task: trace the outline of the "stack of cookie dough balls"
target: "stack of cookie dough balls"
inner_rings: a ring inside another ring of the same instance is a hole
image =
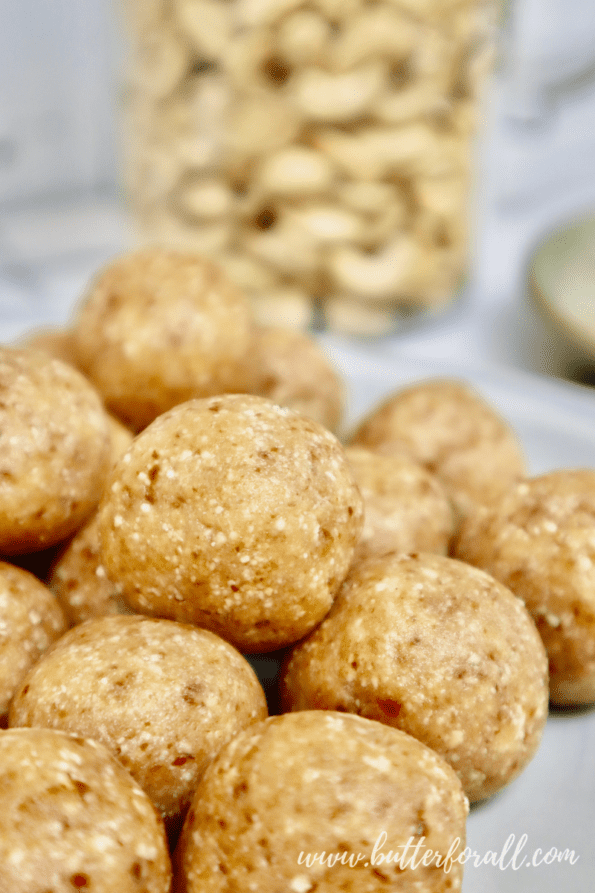
[[[64,635],[24,678],[12,701],[9,720],[10,727],[42,727],[59,729],[101,741],[143,788],[169,828],[175,829],[183,817],[200,776],[221,747],[244,727],[268,716],[264,693],[250,664],[233,647],[209,631],[171,621],[140,617],[119,616],[98,618],[77,626]]]
[[[134,610],[202,626],[222,636],[244,652],[266,652],[294,643],[324,618],[353,558],[363,523],[363,502],[340,442],[327,429],[305,416],[258,396],[235,394],[188,401],[161,415],[138,436],[114,469],[99,509],[103,562],[109,577],[121,584],[123,597]]]
[[[466,383],[444,378],[416,382],[391,394],[362,420],[351,438],[351,443],[385,455],[406,455],[417,460],[439,478],[453,502],[459,520],[479,505],[491,502],[526,474],[525,460],[516,434],[508,424],[482,396]]]
[[[439,555],[394,553],[381,557],[372,557],[355,564],[324,621],[290,653],[282,674],[282,706],[284,710],[339,710],[358,714],[406,731],[439,753],[455,770],[470,801],[479,801],[496,793],[522,771],[537,750],[548,713],[548,682],[546,654],[538,632],[524,605],[511,591],[484,572],[456,560]]]
[[[175,856],[175,893],[229,893],[233,890],[300,893],[317,890],[321,893],[375,893],[380,889],[430,893],[460,892],[463,866],[455,860],[465,847],[465,823],[468,805],[455,774],[437,754],[404,733],[360,717],[333,712],[307,711],[270,718],[240,733],[215,759],[199,783]],[[409,841],[410,849],[421,843],[422,851],[453,856],[449,871],[434,864],[416,865],[395,862]]]
[[[530,478],[509,489],[499,500],[468,517],[455,542],[455,554],[461,559],[484,569],[513,590],[530,611],[546,646],[549,658],[551,701],[557,705],[583,705],[595,703],[595,471],[586,469],[563,469]]]
[[[351,0],[285,0],[274,2],[196,0],[144,3],[127,0],[130,39],[127,102],[127,176],[131,201],[143,237],[209,253],[228,265],[237,283],[250,293],[259,318],[310,327],[317,308],[331,328],[358,334],[378,334],[394,328],[394,308],[439,308],[450,301],[466,268],[469,182],[478,97],[489,53],[487,35],[496,5],[482,0],[437,0],[433,3]]]
[[[11,556],[39,551],[63,541],[77,530],[97,505],[111,466],[109,422],[99,395],[90,383],[74,368],[38,350],[0,347],[0,430],[2,434],[2,451],[0,457],[0,555]]]
[[[0,789],[2,793],[2,809],[0,813],[0,887],[4,893],[70,893],[77,890],[87,890],[99,893],[169,893],[171,885],[171,866],[163,827],[148,798],[126,770],[97,742],[53,730],[35,728],[0,731]]]

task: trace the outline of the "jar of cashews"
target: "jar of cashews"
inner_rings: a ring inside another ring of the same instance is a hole
[[[303,328],[319,326],[347,334],[378,335],[394,331],[405,319],[442,310],[455,299],[468,265],[468,237],[475,128],[483,80],[491,61],[495,0],[122,0],[130,42],[125,91],[125,181],[141,239],[198,251],[219,262],[252,299],[258,320]]]

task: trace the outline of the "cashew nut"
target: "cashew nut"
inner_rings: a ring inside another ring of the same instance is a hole
[[[231,212],[233,205],[233,195],[229,187],[219,178],[204,178],[194,175],[183,181],[179,188],[176,200],[185,215],[204,221],[214,221],[225,217]]]
[[[243,244],[247,252],[259,260],[270,265],[282,274],[300,277],[311,275],[317,270],[319,262],[319,248],[313,237],[295,221],[286,214],[280,213],[271,225],[269,219],[260,220],[261,215],[257,216],[256,225],[247,231],[243,239]],[[259,225],[268,225],[266,229],[258,229]]]
[[[234,23],[234,12],[232,4],[223,3],[218,0],[178,0],[174,5],[175,14],[183,32],[190,42],[193,50],[200,54],[215,58],[224,50],[232,34]]]
[[[251,296],[254,317],[257,322],[264,325],[281,325],[296,330],[303,330],[311,327],[313,320],[313,305],[310,294],[302,288],[289,286],[274,289],[258,291]]]
[[[259,157],[287,145],[297,136],[302,122],[301,117],[296,109],[274,94],[264,94],[257,97],[250,97],[238,101],[236,108],[231,112],[228,136],[229,141],[228,152],[233,165],[242,159]]]
[[[306,67],[295,75],[292,85],[292,96],[297,106],[306,117],[315,120],[331,122],[349,121],[362,115],[369,107],[373,99],[380,91],[384,82],[384,66],[379,62],[373,62],[343,73],[333,74],[319,67]]]
[[[219,254],[218,260],[228,275],[238,287],[249,293],[271,290],[277,286],[279,277],[274,274],[270,267],[243,252],[236,244],[232,244],[229,249]]]
[[[323,61],[328,55],[330,45],[332,41],[332,28],[328,20],[312,9],[298,9],[278,24],[277,43],[279,54],[294,66],[301,66]]]
[[[379,95],[371,110],[381,123],[393,125],[402,124],[449,110],[450,106],[445,97],[447,90],[447,81],[445,77],[437,77],[415,82],[410,86],[398,91],[388,89]]]
[[[288,215],[320,245],[325,246],[347,241],[356,241],[364,236],[365,228],[363,222],[358,216],[348,210],[334,204],[319,202],[302,203],[288,211]]]
[[[335,172],[332,164],[325,156],[304,146],[290,146],[264,159],[257,177],[260,187],[274,195],[300,196],[321,194],[330,188],[333,182]]]
[[[252,28],[259,26],[272,24],[295,9],[303,5],[304,0],[238,0],[233,5],[238,24],[243,27]]]
[[[416,49],[419,38],[419,26],[401,13],[399,9],[386,3],[381,3],[370,7],[365,7],[349,18],[333,44],[331,58],[331,65],[334,70],[344,70],[380,57],[399,58],[405,59]]]
[[[329,271],[341,290],[353,295],[377,301],[388,300],[398,301],[400,296],[407,293],[407,284],[413,271],[420,260],[420,247],[408,234],[401,233],[381,251],[373,254],[361,252],[351,246],[340,246],[333,250],[329,257]]]

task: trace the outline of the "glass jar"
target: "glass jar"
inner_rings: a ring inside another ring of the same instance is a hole
[[[474,134],[483,78],[491,57],[494,2],[487,0],[124,0],[130,43],[125,96],[125,181],[142,240],[197,250],[220,262],[252,299],[258,319],[306,328],[318,324],[336,331],[369,335],[393,331],[406,316],[432,313],[452,303],[468,265],[469,194],[473,170]]]

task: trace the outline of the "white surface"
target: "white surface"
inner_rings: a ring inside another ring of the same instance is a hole
[[[514,834],[515,844],[502,861],[504,868],[467,863],[462,893],[584,893],[595,888],[595,849],[592,842],[595,825],[595,709],[579,713],[555,713],[550,716],[539,752],[524,773],[494,799],[472,810],[468,823],[468,846],[482,858],[490,852],[500,855],[509,836]],[[351,350],[335,338],[323,338],[339,368],[350,382],[350,417],[353,422],[385,395],[411,381],[440,374],[470,381],[510,422],[522,441],[532,474],[570,466],[594,467],[595,459],[595,396],[577,386],[486,365],[394,358],[388,364],[371,351]],[[574,850],[579,860],[573,865],[568,862],[534,867],[529,862],[537,848],[544,854],[552,848]],[[526,858],[516,870],[510,862],[515,848],[526,833],[528,839],[515,864]]]

